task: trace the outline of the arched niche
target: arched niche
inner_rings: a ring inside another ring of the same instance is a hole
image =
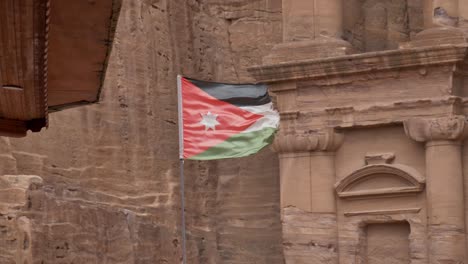
[[[425,184],[425,179],[415,170],[407,166],[401,165],[377,164],[379,165],[369,165],[361,168],[355,171],[338,182],[335,186],[338,197],[345,199],[350,199],[372,197],[383,197],[403,195],[407,195],[422,192]]]

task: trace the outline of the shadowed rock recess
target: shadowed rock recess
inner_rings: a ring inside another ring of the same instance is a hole
[[[0,138],[0,185],[1,189],[0,218],[0,263],[100,263],[180,263],[180,201],[178,177],[179,170],[177,134],[176,77],[178,73],[199,79],[228,82],[252,82],[246,68],[258,64],[274,44],[281,41],[281,0],[216,1],[212,0],[124,0],[106,75],[100,103],[52,114],[50,118],[50,129],[21,139]],[[279,170],[276,155],[267,148],[253,158],[214,162],[186,162],[187,219],[188,229],[188,263],[284,263],[281,247],[281,229],[279,207]]]

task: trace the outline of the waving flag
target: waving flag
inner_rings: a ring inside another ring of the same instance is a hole
[[[178,76],[180,147],[181,159],[207,160],[242,157],[254,154],[272,142],[279,123],[279,116],[273,107],[265,85],[246,84],[236,85],[199,81]]]

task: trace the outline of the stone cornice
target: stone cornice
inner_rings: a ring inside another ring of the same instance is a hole
[[[382,103],[377,103],[373,105],[354,107],[335,107],[316,109],[309,111],[304,111],[288,112],[285,116],[281,115],[281,119],[282,123],[292,125],[299,130],[305,130],[309,128],[317,129],[325,127],[332,127],[338,129],[345,129],[355,127],[371,127],[396,124],[401,124],[406,120],[413,118],[429,118],[432,116],[449,116],[459,114],[466,112],[468,115],[468,101],[464,107],[461,97],[448,96],[447,97],[429,98],[414,99],[394,102]]]
[[[281,153],[297,153],[302,152],[325,151],[334,151],[340,147],[343,141],[343,134],[335,132],[333,129],[328,129],[321,131],[312,131],[300,133],[294,132],[287,133],[279,132],[276,137],[273,146],[276,152]]]
[[[400,209],[380,210],[372,210],[358,211],[344,212],[344,215],[348,217],[356,216],[369,215],[379,215],[377,216],[396,214],[402,215],[403,214],[418,214],[421,210],[421,208],[402,208]]]
[[[432,118],[413,118],[405,121],[404,123],[405,133],[412,139],[419,142],[425,142],[441,140],[445,140],[460,141],[464,139],[468,134],[468,128],[466,118],[465,116],[457,115],[452,116]]]
[[[272,65],[264,65],[252,67],[248,69],[258,82],[269,83],[294,80],[307,79],[363,73],[373,71],[381,71],[409,67],[456,63],[464,60],[468,50],[468,45],[450,45],[434,47],[414,48],[408,49],[373,52],[322,59],[297,61],[289,63],[280,63]]]

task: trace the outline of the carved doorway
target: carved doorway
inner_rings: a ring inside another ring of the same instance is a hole
[[[410,231],[410,225],[406,222],[399,223],[373,224],[366,225],[366,260],[365,264],[410,264],[410,243],[409,239]]]

